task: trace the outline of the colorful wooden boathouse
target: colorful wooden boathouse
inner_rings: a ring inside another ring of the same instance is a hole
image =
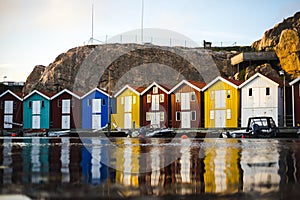
[[[34,90],[26,96],[24,97],[23,104],[24,125],[24,129],[49,129],[50,121],[50,97],[53,95],[47,94],[47,95],[43,93],[36,90]]]
[[[97,88],[95,88],[83,96],[81,97],[82,109],[81,121],[83,130],[84,129],[100,129],[107,125],[108,123],[108,98],[110,98],[110,96],[105,92]]]
[[[203,115],[202,110],[203,112],[203,99],[201,93],[201,89],[207,84],[203,83],[183,80],[175,86],[170,90],[171,104],[171,110],[172,128],[200,128],[202,120]]]
[[[72,129],[81,128],[81,103],[80,96],[77,95],[70,91],[66,89],[64,89],[55,95],[51,97],[51,115],[50,119],[51,123],[51,128],[56,129]]]
[[[124,86],[124,87],[117,92],[114,96],[116,99],[117,113],[112,115],[112,122],[116,124],[118,127],[126,129],[136,128],[140,128],[141,124],[140,118],[141,106],[140,101],[141,103],[141,96],[140,98],[141,92],[146,88],[144,87],[138,87],[127,85]]]
[[[20,127],[15,124],[12,123],[22,124],[23,122],[23,103],[22,94],[18,93],[15,93],[9,90],[7,90],[1,94],[0,97],[0,129],[10,129],[17,128]]]
[[[219,76],[205,86],[202,90],[204,93],[204,98],[205,120],[205,128],[234,128],[238,127],[238,123],[240,115],[240,92],[238,88],[242,81],[238,81],[221,77]]]
[[[141,122],[142,126],[164,127],[169,127],[169,114],[170,116],[169,109],[169,88],[165,86],[159,84],[155,82],[154,82],[146,88],[141,94],[141,101],[142,106],[141,111]]]

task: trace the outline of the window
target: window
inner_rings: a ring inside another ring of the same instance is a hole
[[[106,104],[106,99],[102,99],[102,106],[105,106]]]
[[[229,90],[227,90],[227,98],[230,98],[231,96],[231,91]]]
[[[192,111],[191,114],[191,119],[192,121],[196,121],[196,111]]]
[[[123,105],[124,103],[124,97],[121,97],[120,100],[120,104]]]
[[[42,103],[42,107],[45,107],[44,102],[45,101],[40,102]]]
[[[227,119],[231,119],[231,109],[227,109]]]
[[[29,101],[28,103],[28,107],[31,108],[32,108],[32,101]]]
[[[268,86],[266,89],[266,94],[267,96],[270,95],[270,88]]]
[[[158,92],[158,87],[153,87],[153,94],[157,94]]]
[[[164,112],[160,112],[160,121],[164,121],[165,120],[164,117]]]
[[[159,98],[159,102],[162,103],[164,102],[164,94],[160,94]]]
[[[59,100],[57,102],[57,106],[59,109],[62,105],[62,102],[63,101]]]
[[[196,97],[195,92],[191,92],[191,101],[195,101],[196,99]]]
[[[146,121],[150,121],[151,120],[150,113],[151,112],[146,112]]]
[[[87,104],[89,107],[92,105],[92,99],[88,99]]]
[[[210,98],[213,99],[214,99],[214,91],[210,91]]]
[[[133,96],[133,104],[136,104],[136,96]]]
[[[181,119],[181,114],[178,110],[176,113],[176,121],[180,121]]]
[[[211,110],[210,113],[210,120],[213,120],[214,118],[214,110]]]
[[[252,88],[249,88],[248,94],[250,95],[248,96],[252,96]]]
[[[180,102],[181,95],[179,94],[181,93],[177,93],[175,94],[176,102]]]
[[[151,103],[151,97],[152,99],[151,95],[152,94],[147,94],[147,103]]]

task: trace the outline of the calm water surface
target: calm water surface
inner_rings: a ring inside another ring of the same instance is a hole
[[[41,137],[19,138],[1,137],[0,142],[0,190],[2,194],[24,194],[34,199],[47,198],[83,198],[87,197],[112,198],[130,198],[134,199],[147,198],[171,198],[192,199],[201,197],[213,199],[217,198],[230,199],[287,199],[300,199],[300,139],[220,139],[216,138],[194,139],[182,139],[178,138],[170,139],[102,138],[45,138]]]

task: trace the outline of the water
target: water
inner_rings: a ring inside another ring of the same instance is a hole
[[[300,177],[300,139],[220,139],[216,138],[192,139],[164,139],[150,138],[146,139],[130,138],[47,138],[40,137],[24,138],[8,138],[0,138],[0,178],[1,194],[24,194],[34,199],[47,198],[83,198],[87,197],[108,198],[130,198],[135,199],[146,198],[168,198],[195,199],[200,197],[213,199],[217,198],[226,199],[284,199],[288,198],[293,199],[300,197],[299,185]]]

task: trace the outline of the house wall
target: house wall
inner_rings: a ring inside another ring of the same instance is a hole
[[[77,128],[81,128],[81,100],[74,97],[70,94],[66,92],[65,92],[59,96],[51,101],[51,127],[49,128],[60,129],[62,126],[62,100],[69,99],[70,99],[72,103],[70,110],[70,128],[73,129]]]
[[[155,94],[153,92],[153,86],[146,92],[142,95],[141,100],[141,122],[142,126],[149,126],[151,125],[151,121],[146,119],[146,114],[149,112],[159,113],[163,113],[164,119],[159,122],[160,127],[169,127],[169,95],[167,94],[159,88],[158,87],[158,92]],[[163,95],[164,100],[163,102],[159,102],[159,109],[154,111],[151,109],[152,103],[152,97],[153,95]],[[149,103],[147,103],[147,95],[151,95],[151,102]]]
[[[84,98],[82,100],[82,128],[85,129],[91,129],[92,127],[92,105],[89,105],[89,98],[90,100],[95,99],[100,99],[105,100],[105,104],[104,106],[101,100],[101,127],[104,127],[108,122],[108,97],[104,94],[98,91],[95,91],[93,92]]]
[[[282,107],[279,101],[282,101],[280,96],[278,96],[279,92],[278,87],[270,82],[260,77],[257,77],[246,85],[241,89],[241,126],[246,128],[248,121],[248,117],[261,116],[269,116],[273,117],[274,121],[278,123],[278,115],[283,112],[278,112]],[[266,95],[266,88],[270,88],[270,95]],[[249,89],[252,88],[252,96],[249,96]]]
[[[176,102],[176,93],[186,93],[195,92],[196,98],[196,100],[194,101],[190,101],[190,109],[186,110],[183,111],[187,112],[196,111],[196,119],[195,121],[191,121],[191,128],[199,128],[201,125],[201,100],[200,92],[185,84],[184,84],[176,90],[170,95],[171,101],[171,114],[172,124],[172,128],[181,128],[181,121],[177,121],[176,118],[176,112],[181,112],[181,102]]]
[[[214,128],[218,127],[220,128],[224,127],[229,128],[234,128],[238,127],[238,120],[240,116],[240,95],[239,90],[235,88],[230,85],[219,80],[213,85],[205,90],[204,94],[204,98],[205,128]],[[225,96],[225,106],[221,108],[216,108],[215,101],[216,91],[225,91],[230,91],[230,98],[227,98],[226,94]],[[225,117],[225,121],[224,126],[217,123],[220,121],[222,117]],[[224,112],[222,116],[221,117],[220,112]]]
[[[300,88],[300,81],[294,84],[294,126],[300,126],[300,90],[299,92]]]
[[[124,113],[125,107],[125,102],[124,98],[130,96],[131,96],[132,100],[131,112],[127,112],[130,113],[131,113],[132,119],[132,123],[136,124],[135,125],[135,128],[140,128],[140,96],[135,93],[129,89],[126,89],[125,91],[116,98],[117,112],[117,113],[112,115],[112,122],[116,124],[118,127],[123,128],[124,128],[124,120],[125,120],[124,116],[125,112]],[[135,102],[134,100],[135,98]]]
[[[4,109],[5,101],[13,101],[13,122],[18,123],[23,123],[23,102],[16,98],[16,97],[9,93],[6,94],[0,98],[0,129],[3,129],[4,127]],[[13,125],[12,124],[12,128],[19,128],[19,126]]]
[[[33,94],[25,100],[24,101],[23,107],[24,113],[24,129],[28,129],[32,128],[32,105],[30,108],[29,104],[30,102],[35,101],[39,101],[41,102],[40,105],[41,110],[40,111],[40,128],[43,129],[41,128],[49,129],[50,115],[50,104],[49,100],[43,97],[36,93]],[[44,101],[44,106],[42,106],[42,101],[43,103]]]

